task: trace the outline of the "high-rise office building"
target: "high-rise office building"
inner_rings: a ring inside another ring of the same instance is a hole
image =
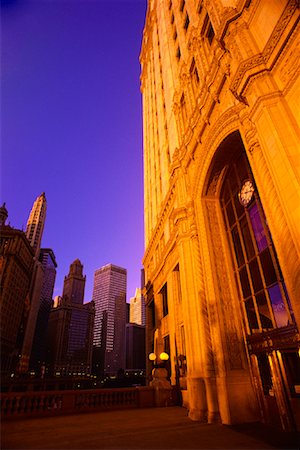
[[[221,0],[200,1],[190,0],[149,0],[141,50],[141,88],[143,100],[145,251],[144,257],[147,328],[147,353],[164,349],[170,354],[171,381],[182,386],[182,397],[192,420],[220,421],[225,424],[260,420],[287,429],[300,428],[299,404],[300,290],[299,164],[300,156],[299,107],[300,66],[299,49],[299,2],[286,0],[253,1]]]
[[[94,302],[83,303],[84,297],[84,290],[86,278],[83,274],[83,266],[78,258],[70,266],[69,274],[65,277],[62,297],[56,298],[50,313],[48,329],[48,364],[50,372],[59,372],[62,374],[86,374],[91,372],[94,318],[95,315]]]
[[[146,359],[145,336],[145,326],[139,325],[135,323],[127,323],[126,326],[126,369],[131,370],[145,370],[146,366]]]
[[[23,345],[24,336],[30,308],[30,300],[29,293],[34,264],[34,253],[23,231],[15,229],[5,223],[8,214],[4,204],[0,209],[0,213],[2,218],[0,226],[0,330],[1,352],[1,372],[2,376],[9,375],[17,370],[19,366],[21,350]]]
[[[54,253],[50,248],[41,248],[39,258],[43,268],[43,278],[40,301],[35,330],[30,360],[30,369],[39,370],[44,366],[46,359],[46,339],[49,317],[52,304],[52,299],[56,275],[56,271],[57,265]]]
[[[130,298],[130,317],[129,319],[130,323],[134,323],[140,325],[145,326],[145,305],[144,298],[141,291],[141,288],[136,288],[135,295],[135,296]]]
[[[121,368],[125,368],[125,336],[126,314],[126,300],[127,270],[109,263],[108,265],[96,270],[94,276],[93,299],[95,306],[94,347],[94,367],[98,367],[96,371],[108,373],[115,373]]]
[[[35,259],[29,294],[30,300],[30,307],[21,354],[19,371],[24,373],[28,371],[34,335],[39,308],[43,281],[44,271],[42,264],[39,259],[40,250],[43,232],[45,224],[47,204],[44,191],[35,201],[32,208],[27,222],[26,231],[26,236],[35,254]]]
[[[35,201],[32,208],[27,222],[26,231],[26,236],[34,250],[36,256],[38,257],[41,245],[41,242],[45,223],[46,215],[47,204],[46,199],[44,191]]]

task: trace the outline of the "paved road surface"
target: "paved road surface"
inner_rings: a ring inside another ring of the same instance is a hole
[[[57,449],[70,450],[113,449],[222,449],[270,449],[274,448],[289,449],[299,449],[300,445],[295,434],[284,434],[270,429],[260,424],[254,424],[230,427],[216,424],[210,425],[191,421],[187,416],[186,409],[178,407],[137,409],[122,411],[111,411],[55,417],[48,417],[6,422],[1,423],[2,449],[17,449],[21,450],[34,449],[52,450]]]

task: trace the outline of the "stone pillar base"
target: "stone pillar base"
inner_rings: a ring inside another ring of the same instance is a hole
[[[172,387],[170,383],[167,379],[168,372],[164,367],[153,368],[152,375],[153,379],[150,383],[150,387],[151,386],[155,388],[155,406],[160,407],[171,406],[172,400]]]
[[[205,386],[203,378],[197,377],[187,377],[187,385],[189,393],[189,415],[190,419],[194,421],[207,422],[207,402],[206,397]]]

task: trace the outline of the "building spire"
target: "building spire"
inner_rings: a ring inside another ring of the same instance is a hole
[[[40,250],[43,231],[46,217],[46,213],[47,205],[45,193],[43,192],[35,201],[32,208],[27,222],[26,231],[26,236],[34,250],[37,257]]]

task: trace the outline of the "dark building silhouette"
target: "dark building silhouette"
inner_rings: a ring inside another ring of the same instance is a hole
[[[1,375],[9,374],[18,370],[20,357],[30,306],[29,290],[34,266],[33,251],[23,231],[15,229],[5,224],[8,215],[5,204],[0,209],[0,309],[1,325],[0,329],[1,349]]]
[[[48,361],[49,371],[53,373],[58,372],[62,374],[84,374],[91,373],[93,332],[95,311],[93,302],[83,304],[84,290],[86,278],[83,274],[83,266],[78,259],[71,264],[69,274],[65,278],[63,293],[63,297],[56,298],[50,313],[48,329]]]
[[[56,275],[56,269],[57,265],[54,253],[51,249],[46,248],[40,250],[40,254],[39,259],[42,264],[43,270],[43,281],[41,293],[39,309],[36,324],[30,361],[30,368],[36,371],[42,369],[46,360],[46,339],[49,317],[52,303],[52,299]]]
[[[146,359],[145,336],[145,326],[140,325],[133,323],[127,323],[126,326],[126,369],[129,370],[135,369],[140,370],[145,370],[146,366]]]

